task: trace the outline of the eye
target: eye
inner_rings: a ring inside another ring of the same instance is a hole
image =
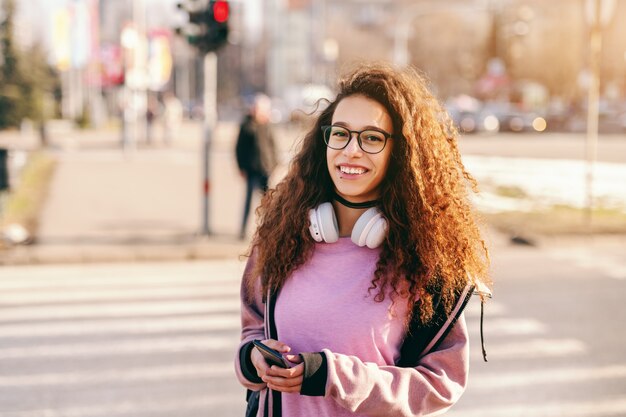
[[[345,137],[349,135],[345,129],[337,128],[333,128],[331,131],[331,135],[335,137]]]
[[[385,140],[383,135],[381,133],[374,131],[364,131],[361,136],[361,140],[373,143],[378,142],[382,142]]]

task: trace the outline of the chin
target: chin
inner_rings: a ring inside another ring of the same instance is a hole
[[[353,202],[357,202],[375,200],[376,198],[373,193],[367,192],[362,191],[364,190],[347,189],[346,187],[341,187],[343,188],[336,187],[336,192],[344,198],[348,200]]]

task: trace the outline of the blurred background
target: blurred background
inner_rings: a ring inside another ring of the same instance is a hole
[[[494,299],[486,307],[487,365],[480,358],[477,300],[466,314],[474,347],[469,390],[448,415],[479,416],[626,416],[625,308],[621,299],[626,295],[626,31],[626,1],[616,0],[340,0],[0,0],[0,416],[242,416],[246,395],[234,378],[232,362],[239,334],[238,286],[254,221],[239,239],[246,185],[236,163],[235,148],[239,127],[257,92],[271,97],[271,119],[279,153],[279,165],[270,178],[270,186],[281,180],[314,113],[334,96],[337,78],[360,62],[377,60],[419,68],[461,132],[458,142],[466,168],[478,179],[480,194],[472,196],[493,259]],[[253,194],[253,207],[260,201],[260,193]]]

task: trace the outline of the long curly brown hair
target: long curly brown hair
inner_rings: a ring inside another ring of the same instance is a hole
[[[387,218],[389,227],[369,290],[378,290],[374,300],[382,302],[388,294],[393,301],[396,296],[408,297],[418,303],[420,320],[429,321],[433,311],[432,295],[437,291],[448,311],[453,307],[454,291],[472,281],[486,281],[489,261],[488,250],[481,236],[468,199],[467,184],[477,193],[476,181],[464,168],[456,142],[458,133],[441,105],[428,90],[426,80],[414,69],[398,70],[384,64],[369,64],[361,66],[339,82],[337,97],[321,112],[303,140],[299,151],[291,163],[287,175],[277,186],[266,193],[257,211],[259,224],[252,242],[256,258],[255,268],[248,276],[248,294],[253,294],[254,278],[260,276],[264,294],[270,289],[279,290],[292,272],[309,259],[315,244],[309,232],[308,210],[333,199],[334,187],[326,164],[326,146],[323,140],[321,126],[330,125],[336,106],[344,97],[362,95],[381,103],[391,116],[395,133],[390,165],[381,187],[379,208]]]

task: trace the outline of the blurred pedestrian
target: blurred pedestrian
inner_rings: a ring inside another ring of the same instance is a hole
[[[271,100],[265,94],[256,94],[250,109],[240,126],[236,147],[236,156],[239,169],[246,182],[246,190],[243,216],[239,235],[240,239],[245,238],[253,191],[257,189],[264,193],[268,190],[268,180],[278,163],[278,158],[270,119],[271,111]]]
[[[165,144],[169,145],[180,128],[183,120],[183,106],[181,102],[172,91],[167,91],[164,96],[163,103],[163,124],[164,130],[163,139]]]
[[[151,144],[153,139],[153,129],[155,121],[160,117],[161,111],[161,104],[159,101],[157,95],[149,94],[147,103],[146,112],[146,140],[147,144]]]
[[[251,391],[248,415],[271,416],[396,416],[439,415],[458,401],[468,381],[469,347],[463,307],[476,287],[487,281],[488,253],[473,217],[465,183],[476,184],[464,167],[456,144],[457,132],[440,103],[428,92],[425,81],[413,69],[400,71],[384,65],[364,65],[340,81],[337,98],[318,116],[313,127],[307,133],[285,179],[264,196],[259,212],[259,225],[254,236],[242,284],[242,340],[236,356],[237,377]],[[260,340],[290,362],[286,368],[268,363],[253,340]],[[423,343],[428,328],[435,330]]]

